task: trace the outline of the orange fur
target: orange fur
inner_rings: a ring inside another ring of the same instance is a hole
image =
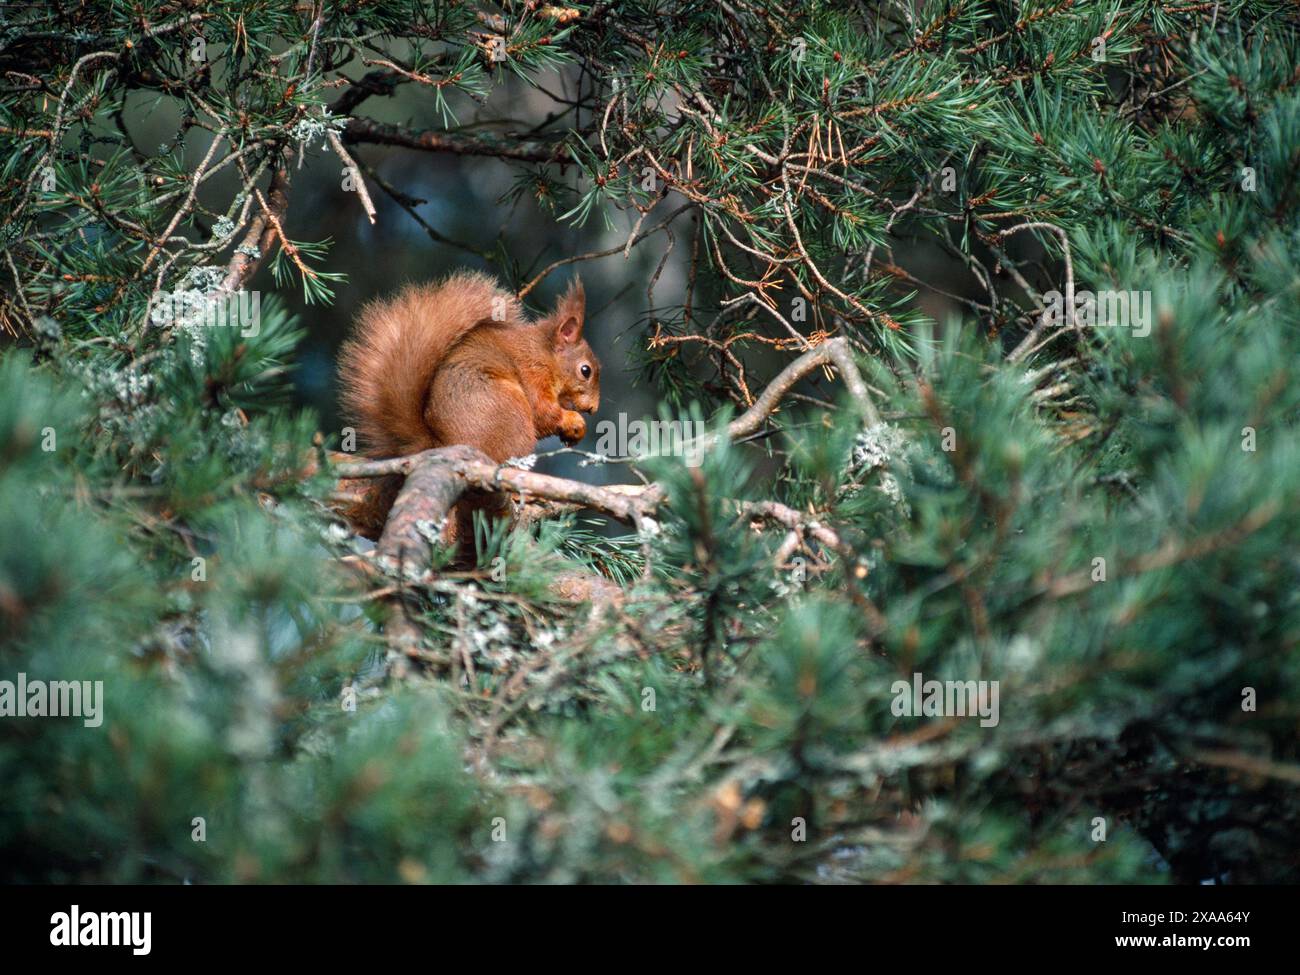
[[[369,303],[362,311],[353,336],[340,353],[341,402],[346,419],[355,425],[369,457],[400,456],[435,447],[464,444],[476,447],[498,462],[530,453],[538,440],[555,433],[571,444],[586,435],[582,412],[593,413],[599,405],[599,364],[582,334],[586,302],[581,283],[575,280],[550,315],[535,321],[528,319],[516,299],[484,274],[459,272],[437,283],[406,287],[393,298]],[[353,517],[368,534],[378,533],[396,492],[390,482],[373,492],[365,517]]]

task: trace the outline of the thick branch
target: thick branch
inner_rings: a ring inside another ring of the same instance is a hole
[[[417,571],[422,570],[428,561],[432,538],[439,534],[452,507],[468,487],[467,482],[455,472],[454,465],[458,459],[475,459],[481,455],[479,451],[467,446],[454,446],[424,453],[408,458],[414,462],[406,472],[406,478],[391,511],[377,547],[377,554],[400,568],[410,565]]]
[[[405,495],[409,493],[416,473],[421,473],[421,484],[430,476],[457,485],[453,496],[442,506],[440,493],[438,504],[433,507],[421,506],[421,519],[437,521],[444,517],[463,491],[471,488],[490,492],[509,491],[523,496],[573,504],[598,511],[625,523],[635,524],[639,517],[649,516],[665,496],[660,485],[617,485],[599,486],[496,464],[478,450],[463,445],[426,451],[405,457],[339,466],[337,472],[342,478],[369,478],[398,473],[408,475],[393,511],[395,515]]]
[[[418,131],[367,119],[352,118],[343,133],[343,141],[349,144],[369,143],[389,145],[435,152],[449,152],[461,155],[484,156],[543,163],[572,161],[569,152],[561,143],[550,144],[534,142],[496,142],[428,130]]]

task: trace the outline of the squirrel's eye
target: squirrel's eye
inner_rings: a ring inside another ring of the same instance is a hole
[[[581,376],[585,379],[589,379],[592,374],[592,370],[589,364],[583,363],[580,367]]]

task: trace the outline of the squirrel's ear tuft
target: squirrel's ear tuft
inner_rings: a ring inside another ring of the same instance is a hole
[[[580,278],[575,277],[557,304],[554,316],[556,324],[555,338],[557,345],[572,344],[581,339],[585,313],[585,292]]]

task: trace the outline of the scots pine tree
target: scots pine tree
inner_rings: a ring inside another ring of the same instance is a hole
[[[197,882],[1263,882],[1300,878],[1300,446],[1300,34],[1295,5],[1282,0],[805,2],[206,2],[86,0],[0,7],[0,682],[0,860],[6,880]],[[357,225],[400,219],[447,243],[416,197],[375,169],[381,150],[510,169],[514,186],[502,203],[596,240],[588,254],[545,252],[509,233],[473,256],[525,298],[560,269],[624,277],[640,316],[604,370],[654,391],[660,421],[703,420],[709,449],[619,465],[647,488],[586,498],[627,523],[596,531],[578,495],[530,498],[528,517],[481,527],[477,568],[458,568],[432,531],[423,563],[394,570],[339,517],[334,498],[347,434],[294,400],[295,367],[311,313],[352,286],[330,240],[290,238],[296,191],[314,166],[344,172]],[[17,675],[27,682],[102,681],[102,719],[18,716]],[[205,313],[256,293],[255,327],[210,327]],[[176,123],[162,145],[137,135],[160,116]]]

